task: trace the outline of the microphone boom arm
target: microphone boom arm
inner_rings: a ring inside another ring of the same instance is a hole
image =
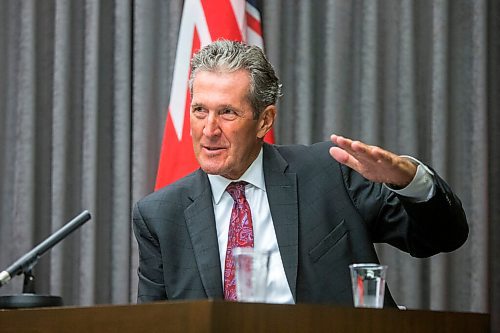
[[[85,210],[46,239],[30,251],[16,261],[6,269],[0,273],[0,287],[6,284],[14,276],[30,271],[42,255],[86,222],[92,217],[89,212]]]

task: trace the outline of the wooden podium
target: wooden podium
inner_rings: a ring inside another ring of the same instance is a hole
[[[135,305],[45,308],[30,309],[0,310],[0,331],[4,333],[37,332],[75,332],[98,333],[109,332],[236,332],[240,333],[253,332],[395,332],[401,333],[406,332],[489,332],[489,314],[445,312],[414,310],[403,311],[394,309],[357,309],[332,306],[299,304],[295,305],[255,304],[204,300],[200,301],[167,302]]]

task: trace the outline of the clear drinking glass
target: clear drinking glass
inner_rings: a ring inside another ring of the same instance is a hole
[[[244,302],[258,302],[262,303],[266,301],[266,291],[270,252],[257,251],[252,248],[235,248],[233,251],[233,256],[235,263],[235,272],[236,284],[237,300]]]
[[[387,266],[373,263],[363,263],[361,264],[355,264],[349,265],[351,275],[352,283],[353,298],[355,307],[376,308],[383,308],[384,300],[385,281]]]

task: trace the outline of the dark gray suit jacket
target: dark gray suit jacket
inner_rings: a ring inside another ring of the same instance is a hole
[[[452,251],[464,243],[468,234],[466,218],[460,202],[443,180],[436,175],[435,180],[436,195],[425,203],[410,203],[381,185],[366,180],[359,174],[332,159],[328,151],[331,143],[326,142],[308,146],[279,146],[264,144],[263,163],[267,194],[283,264],[291,291],[296,302],[352,304],[351,286],[348,265],[357,262],[379,262],[372,243],[377,242],[388,243],[416,257],[427,257],[440,252]],[[211,188],[206,174],[200,169],[177,182],[147,196],[136,204],[133,213],[133,225],[139,248],[139,279],[138,302],[146,302],[165,299],[222,299],[223,288]],[[387,290],[386,305],[394,305],[394,301]]]

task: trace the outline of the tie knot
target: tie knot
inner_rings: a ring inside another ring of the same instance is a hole
[[[240,181],[238,182],[233,182],[228,185],[226,189],[226,191],[230,194],[232,198],[236,201],[241,198],[245,198],[245,187],[248,183],[244,181]]]

